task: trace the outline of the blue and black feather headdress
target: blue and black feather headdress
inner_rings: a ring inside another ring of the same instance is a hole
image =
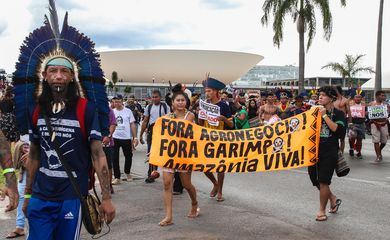
[[[44,69],[48,61],[56,57],[63,57],[67,59],[72,63],[76,78],[79,82],[86,98],[97,106],[97,110],[103,136],[108,135],[108,117],[109,111],[107,95],[105,89],[105,79],[100,64],[100,57],[94,48],[94,43],[86,36],[75,28],[68,25],[68,13],[66,12],[61,32],[59,29],[58,17],[55,5],[54,0],[49,0],[49,4],[50,20],[45,14],[43,26],[33,31],[24,41],[20,49],[20,53],[13,79],[13,84],[15,87],[15,113],[18,125],[22,133],[27,133],[29,115],[35,104],[34,97],[36,90],[39,85],[42,78],[41,73]]]

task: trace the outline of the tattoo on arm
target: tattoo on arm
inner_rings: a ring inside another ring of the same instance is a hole
[[[99,180],[102,193],[102,198],[103,200],[107,199],[111,199],[110,188],[110,184],[109,173],[107,165],[106,157],[101,145],[100,141],[92,140],[91,143],[91,150],[94,168]]]

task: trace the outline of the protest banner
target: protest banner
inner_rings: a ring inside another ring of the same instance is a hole
[[[368,106],[367,111],[368,109],[368,118],[371,119],[380,119],[387,118],[388,116],[387,106],[383,105],[379,105],[377,106]]]
[[[208,123],[212,126],[217,126],[219,125],[219,121],[218,118],[220,115],[220,107],[216,105],[209,103],[200,99],[199,106],[200,110],[199,108],[198,118],[204,120],[208,121]]]
[[[177,120],[166,117],[159,118],[156,122],[153,131],[153,141],[149,163],[157,166],[182,170],[209,172],[253,172],[289,169],[314,165],[317,161],[321,122],[318,107],[295,116],[266,126],[241,130],[217,130],[205,128],[185,120]]]

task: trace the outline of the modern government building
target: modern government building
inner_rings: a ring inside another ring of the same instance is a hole
[[[187,88],[195,92],[203,92],[202,82],[208,74],[212,77],[222,81],[233,89],[259,90],[264,89],[272,89],[277,87],[281,87],[289,89],[297,89],[298,81],[298,67],[290,65],[282,66],[272,66],[260,65],[261,60],[265,57],[260,55],[241,52],[224,51],[202,50],[169,50],[132,50],[110,51],[100,52],[102,67],[107,79],[108,89],[109,97],[117,94],[121,94],[125,96],[132,95],[141,100],[148,99],[154,89],[160,90],[163,96],[169,91],[169,86],[178,83],[186,84]],[[305,88],[308,89],[316,88],[327,85],[338,85],[346,89],[351,85],[340,77],[328,77],[319,76],[305,78]],[[363,89],[372,91],[374,79],[366,78],[356,78],[354,85],[361,84]],[[389,80],[390,74],[384,74],[383,79],[383,90],[390,92]],[[118,75],[118,81],[114,86],[110,85],[112,72],[116,71]],[[2,69],[0,73],[2,77],[0,81],[3,82],[6,76],[10,79],[9,75]]]
[[[125,96],[134,95],[138,99],[146,99],[150,97],[153,90],[158,88],[164,96],[169,90],[169,82],[173,85],[177,83],[184,83],[187,87],[196,92],[202,92],[202,81],[207,74],[228,84],[234,89],[272,89],[276,87],[291,88],[296,89],[298,84],[298,67],[290,65],[282,66],[270,66],[258,65],[264,57],[256,54],[239,52],[221,51],[199,50],[127,50],[123,51],[118,51],[100,52],[102,63],[102,67],[109,82],[113,71],[117,72],[118,76],[118,81],[115,86],[109,89],[109,95],[120,94]],[[311,77],[305,79],[305,88],[310,89],[326,85],[339,85],[346,89],[351,85],[340,77]],[[354,83],[362,85],[370,79],[368,78],[356,78]]]

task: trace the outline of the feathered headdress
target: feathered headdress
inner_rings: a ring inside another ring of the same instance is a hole
[[[276,90],[275,93],[276,97],[280,100],[282,96],[283,97],[292,98],[292,93],[289,91],[285,89],[281,88],[280,88]]]
[[[317,95],[317,90],[314,88],[309,91],[309,96],[313,95]]]
[[[359,95],[363,97],[365,97],[365,93],[360,87],[360,86],[357,88],[352,88],[348,90],[347,95],[348,95],[353,98],[354,97],[357,95]]]
[[[98,116],[103,136],[108,135],[109,111],[107,95],[105,89],[105,81],[100,64],[99,55],[94,48],[94,43],[86,36],[75,28],[68,25],[68,13],[66,12],[63,23],[62,29],[60,32],[57,12],[54,0],[49,0],[49,6],[50,20],[45,14],[43,26],[33,31],[24,41],[20,49],[20,53],[13,79],[13,84],[15,87],[15,113],[19,129],[23,133],[27,133],[28,127],[28,119],[31,111],[35,104],[34,98],[34,94],[42,79],[41,73],[49,61],[59,57],[64,58],[72,64],[76,79],[82,87],[85,97],[97,107]]]

